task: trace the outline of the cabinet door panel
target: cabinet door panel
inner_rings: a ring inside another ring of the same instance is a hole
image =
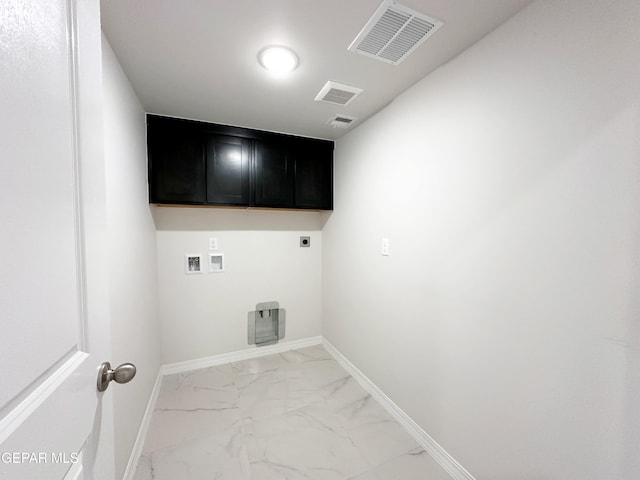
[[[293,207],[293,187],[294,159],[291,153],[281,146],[259,142],[256,147],[255,178],[255,206],[268,207]]]
[[[295,207],[299,208],[322,209],[332,210],[333,206],[333,191],[332,187],[333,179],[333,163],[331,153],[321,152],[305,152],[296,158],[295,183]]]
[[[202,139],[198,134],[178,130],[154,129],[150,126],[149,130],[150,188],[150,203],[187,203],[200,204],[205,202],[205,191],[204,186],[205,170]]]
[[[207,140],[207,203],[223,205],[249,205],[249,141],[245,139],[221,135],[219,136],[210,136]]]

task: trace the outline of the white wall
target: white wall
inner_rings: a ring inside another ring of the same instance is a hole
[[[257,303],[277,300],[286,311],[286,341],[321,335],[321,254],[322,248],[321,229],[327,214],[312,212],[237,210],[201,208],[158,208],[155,213],[157,231],[159,298],[159,315],[162,331],[162,363],[180,362],[255,347],[247,345],[247,313],[255,309]],[[210,236],[218,239],[218,253],[224,253],[225,272],[185,275],[185,254],[203,254],[206,264],[208,260]],[[299,248],[300,235],[311,235],[311,248]]]
[[[125,362],[132,362],[139,368],[136,377],[127,385],[112,384],[115,411],[114,422],[116,478],[122,478],[160,365],[160,339],[159,335],[156,251],[156,233],[147,194],[146,132],[145,113],[130,85],[105,37],[103,35],[104,119],[106,196],[107,207],[108,249],[104,253],[108,259],[111,321],[112,356],[109,360],[113,367]]]
[[[640,124],[640,3],[636,1],[565,0],[535,2],[479,43],[411,88],[384,110],[336,143],[335,211],[323,229],[323,334],[478,479],[629,479],[638,476],[640,455]],[[380,237],[390,238],[391,256],[380,256]]]

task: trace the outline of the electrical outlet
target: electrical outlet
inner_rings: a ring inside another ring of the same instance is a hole
[[[382,238],[381,243],[381,254],[384,256],[390,256],[389,239],[387,238]]]
[[[217,238],[211,237],[209,239],[209,249],[212,250],[217,250],[218,248],[218,243]]]

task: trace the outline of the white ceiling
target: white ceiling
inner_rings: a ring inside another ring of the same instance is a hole
[[[389,103],[400,93],[483,37],[532,0],[403,0],[399,3],[444,22],[444,26],[398,65],[393,66],[346,50],[383,0],[101,0],[103,29],[137,94],[147,112],[319,138],[336,139],[348,131],[324,125],[333,114],[343,114],[358,117],[352,129]],[[285,78],[275,78],[257,63],[257,54],[265,45],[284,44],[295,50],[300,58],[299,68]],[[313,101],[328,79],[361,88],[365,91],[346,107]]]

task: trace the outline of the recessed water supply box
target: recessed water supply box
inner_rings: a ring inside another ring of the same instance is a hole
[[[260,303],[256,305],[256,310],[248,313],[248,344],[254,344],[257,346],[263,346],[278,343],[279,340],[284,338],[285,334],[286,314],[284,309],[279,308],[279,303],[275,301],[271,302]]]

